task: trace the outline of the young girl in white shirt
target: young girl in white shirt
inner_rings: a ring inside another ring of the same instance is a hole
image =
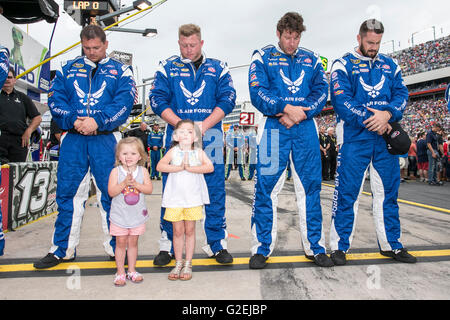
[[[172,146],[157,165],[157,171],[169,173],[163,194],[162,207],[166,208],[164,219],[173,223],[173,245],[176,262],[175,266],[168,276],[169,280],[190,280],[192,276],[192,261],[195,245],[195,222],[203,218],[203,205],[209,204],[209,196],[207,186],[203,174],[213,172],[214,168],[211,161],[201,147],[201,132],[192,120],[180,120],[174,130]],[[182,258],[185,245],[185,262]]]

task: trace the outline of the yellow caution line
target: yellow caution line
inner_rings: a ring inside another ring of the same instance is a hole
[[[446,213],[450,213],[450,210],[448,209],[443,208],[429,205],[424,204],[406,200],[398,199],[397,198],[397,202],[411,205],[424,208],[442,212]],[[370,196],[372,196],[372,193],[363,191],[362,194]],[[323,185],[334,188],[335,186],[330,184],[324,183],[322,183]]]
[[[116,269],[115,261],[105,261],[101,262],[95,261],[93,262],[65,262],[51,268],[45,270],[51,271],[60,270],[70,270],[76,268],[87,270],[88,269]],[[267,263],[288,263],[311,262],[311,260],[302,255],[298,256],[273,256],[268,258]],[[22,264],[0,265],[0,273],[8,272],[31,271],[39,272],[34,268],[32,263],[28,264]],[[450,256],[450,249],[445,249],[441,250],[408,251],[415,257],[425,257]],[[355,253],[351,254],[347,254],[347,260],[365,260],[392,259],[377,253]],[[207,258],[209,259],[193,259],[193,266],[202,266],[223,265],[213,259]],[[153,264],[153,260],[138,260],[135,267],[142,268],[158,268]],[[245,257],[243,258],[234,258],[234,262],[229,266],[236,265],[244,265],[249,263],[249,257]],[[165,266],[170,267],[175,265],[175,260]]]

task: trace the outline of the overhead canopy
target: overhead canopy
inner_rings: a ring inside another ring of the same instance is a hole
[[[3,16],[13,23],[16,24],[28,24],[37,22],[44,20],[50,23],[55,23],[59,16],[59,5],[53,0],[0,0],[0,5],[3,9]]]

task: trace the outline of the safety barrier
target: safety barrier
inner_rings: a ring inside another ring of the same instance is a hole
[[[0,201],[2,213],[3,227],[6,230],[13,230],[19,227],[27,224],[44,216],[57,211],[56,198],[56,190],[57,180],[56,176],[58,161],[44,161],[42,162],[32,162],[10,163],[1,167],[1,176]]]

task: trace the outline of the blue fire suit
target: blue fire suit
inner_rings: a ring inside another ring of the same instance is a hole
[[[234,148],[237,148],[236,154],[237,158],[237,165],[239,173],[241,179],[245,178],[244,175],[244,169],[243,167],[245,162],[244,158],[245,136],[241,133],[233,130],[227,134],[226,139],[226,147],[227,147],[225,175],[225,179],[228,179],[234,162]]]
[[[174,56],[161,62],[155,75],[155,79],[149,95],[150,103],[154,112],[160,116],[165,109],[170,108],[180,119],[190,119],[194,121],[203,121],[211,114],[216,107],[220,108],[226,115],[230,113],[235,105],[236,94],[228,67],[225,63],[215,59],[207,58],[203,55],[203,60],[197,71],[190,60]],[[207,131],[203,137],[203,148],[214,164],[214,172],[204,174],[210,197],[210,204],[205,206],[205,218],[203,226],[206,236],[207,244],[202,248],[210,257],[222,249],[226,249],[226,237],[227,239],[225,212],[225,190],[223,152],[223,138],[222,123],[220,122]],[[172,251],[172,224],[163,219],[165,209],[161,209],[161,225],[162,237],[160,241],[160,251]],[[169,148],[174,127],[168,124],[166,131],[165,146]],[[167,174],[163,174],[163,187],[167,178]]]
[[[408,91],[402,80],[401,69],[394,60],[387,56],[379,54],[373,59],[362,56],[355,51],[345,55],[333,63],[331,74],[331,82],[330,86],[332,103],[338,117],[337,132],[338,142],[340,146],[337,161],[337,170],[332,208],[332,220],[330,232],[330,244],[331,250],[340,250],[345,252],[350,248],[355,229],[355,225],[358,209],[358,198],[363,187],[366,171],[369,170],[371,187],[373,195],[373,211],[379,247],[384,251],[401,249],[402,245],[399,240],[401,234],[397,200],[398,190],[400,182],[400,172],[398,156],[392,155],[388,152],[385,141],[382,136],[368,130],[362,122],[374,115],[366,107],[390,112],[392,116],[390,122],[400,121],[408,100]]]
[[[104,244],[105,250],[110,256],[114,256],[115,244],[115,238],[109,237],[109,216],[111,200],[108,193],[108,185],[109,175],[114,166],[115,160],[115,147],[121,136],[117,128],[126,121],[137,98],[137,93],[131,67],[110,58],[105,58],[96,64],[84,57],[78,57],[63,64],[61,69],[56,71],[56,77],[52,82],[49,94],[49,106],[52,116],[59,128],[69,131],[62,137],[57,175],[58,183],[56,193],[56,200],[59,212],[56,220],[52,246],[50,252],[61,258],[70,259],[76,255],[76,247],[79,241],[80,228],[84,209],[84,204],[87,199],[90,186],[91,173],[97,189],[97,196],[102,216],[103,230],[105,234]],[[73,127],[78,116],[88,116],[94,118],[98,126],[96,135],[81,135]]]
[[[0,46],[0,88],[4,86],[3,85],[8,75],[9,71],[9,53],[8,49],[2,46]],[[0,256],[4,255],[3,254],[4,249],[5,245],[5,239],[3,231],[2,219],[2,215],[1,206],[0,209]],[[1,171],[0,173],[0,184],[1,182]]]
[[[258,149],[255,191],[251,223],[253,239],[252,244],[252,254],[270,255],[274,249],[277,230],[277,212],[278,194],[284,185],[288,158],[291,161],[298,207],[302,244],[307,256],[325,253],[325,239],[322,227],[322,212],[320,202],[321,180],[321,164],[317,128],[313,117],[319,114],[326,102],[328,91],[328,83],[319,56],[306,49],[298,48],[292,56],[285,54],[280,48],[270,45],[254,52],[249,70],[249,87],[252,104],[265,116],[259,125],[258,136]],[[280,123],[276,115],[282,112],[287,104],[312,108],[304,113],[308,118],[288,129]]]
[[[150,149],[151,169],[151,178],[160,177],[160,173],[156,171],[156,167],[158,163],[162,156],[162,150],[164,133],[161,131],[156,132],[152,130],[148,137],[147,143]],[[157,150],[153,150],[153,147],[157,147]]]

